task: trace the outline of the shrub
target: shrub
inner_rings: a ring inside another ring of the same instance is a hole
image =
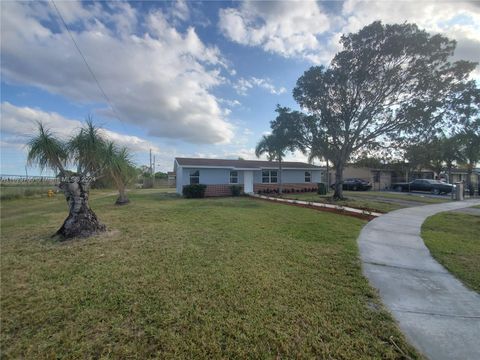
[[[231,185],[230,187],[232,196],[238,196],[240,195],[242,190],[242,186],[238,185]]]
[[[24,195],[27,196],[32,196],[37,194],[39,192],[33,189],[27,189],[24,191]]]
[[[193,184],[191,185],[187,185],[183,186],[182,194],[187,198],[204,198],[205,196],[206,185],[200,184]]]
[[[319,195],[325,195],[327,194],[327,190],[325,184],[323,183],[318,183],[318,189],[317,191]]]

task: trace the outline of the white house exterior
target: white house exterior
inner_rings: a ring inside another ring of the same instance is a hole
[[[281,177],[283,189],[316,189],[318,183],[325,181],[326,172],[324,168],[301,162],[282,162],[282,171],[280,175],[278,162],[268,161],[191,158],[175,158],[174,165],[174,171],[176,175],[176,192],[181,195],[183,187],[190,184],[203,184],[207,186],[206,196],[227,196],[231,194],[231,185],[240,185],[246,194],[268,189],[278,189]]]

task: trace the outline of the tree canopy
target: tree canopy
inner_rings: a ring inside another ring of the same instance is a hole
[[[431,35],[412,24],[385,25],[380,22],[374,22],[355,33],[342,36],[341,41],[343,49],[335,55],[329,66],[313,66],[299,78],[293,92],[293,97],[307,114],[297,112],[293,114],[297,139],[303,149],[325,154],[326,158],[332,161],[336,170],[336,181],[335,198],[343,198],[342,190],[343,172],[345,164],[362,151],[378,149],[399,144],[402,139],[421,136],[436,129],[445,118],[440,116],[450,94],[467,82],[468,74],[476,67],[475,63],[464,61],[450,62],[457,43],[441,35]]]

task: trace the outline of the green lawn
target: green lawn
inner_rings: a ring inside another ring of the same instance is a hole
[[[327,196],[322,196],[315,193],[296,193],[284,194],[283,197],[306,201],[326,203],[330,203],[343,206],[351,207],[384,213],[410,206],[419,206],[427,204],[440,203],[448,200],[418,196],[406,194],[395,194],[377,191],[368,191],[364,192],[358,191],[344,191],[345,200],[341,201],[333,201],[331,198],[334,192],[330,192]],[[407,205],[401,201],[404,200],[412,202],[412,204]]]
[[[344,216],[246,198],[233,198],[186,200],[158,190],[139,190],[130,195],[132,204],[122,207],[114,207],[115,192],[95,193],[91,195],[93,209],[110,230],[107,234],[84,240],[56,243],[49,238],[66,216],[66,205],[63,197],[12,200],[1,202],[1,350],[3,358],[239,358],[403,359],[403,354],[391,343],[390,338],[413,359],[419,357],[405,341],[392,319],[381,307],[377,296],[361,273],[356,238],[365,221]]]
[[[334,193],[329,193],[329,195],[323,196],[319,195],[315,193],[304,193],[284,194],[283,197],[299,200],[323,203],[331,203],[337,205],[357,208],[362,209],[367,209],[371,211],[379,212],[384,213],[402,208],[404,206],[397,204],[389,202],[374,200],[358,197],[353,196],[344,191],[347,200],[339,201],[333,201],[331,198]]]
[[[422,237],[433,256],[457,277],[470,287],[480,293],[480,270],[479,266],[480,262],[480,216],[473,215],[454,212],[445,212],[433,216],[427,219],[422,228]]]
[[[8,200],[21,197],[28,196],[41,196],[39,195],[47,196],[48,190],[52,190],[56,191],[58,188],[51,184],[0,184],[0,200]]]
[[[394,193],[382,191],[355,191],[357,192],[349,191],[344,192],[348,195],[346,196],[363,197],[371,198],[373,197],[377,198],[394,199],[402,200],[419,202],[421,204],[430,204],[441,203],[445,202],[450,201],[450,199],[438,198],[431,197],[426,194],[425,195],[418,193],[413,194],[411,193]]]

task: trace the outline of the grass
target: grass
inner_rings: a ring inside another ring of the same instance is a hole
[[[335,201],[331,200],[332,192],[325,196],[322,196],[315,193],[299,193],[285,194],[284,197],[289,198],[306,201],[328,203],[332,203],[338,205],[362,209],[366,209],[377,212],[384,213],[411,206],[413,202],[419,206],[427,204],[438,203],[444,202],[449,200],[417,196],[406,194],[397,194],[375,191],[362,192],[356,191],[344,191],[345,200],[341,201]],[[409,204],[402,202],[402,200],[408,200]]]
[[[58,191],[58,189],[55,185],[47,184],[33,185],[11,184],[0,184],[0,200],[6,200],[17,199],[22,197],[38,195],[47,196],[48,190]]]
[[[21,199],[1,202],[1,329],[1,351],[4,358],[267,358],[401,359],[404,355],[390,342],[390,336],[412,359],[419,356],[406,342],[391,317],[383,309],[376,294],[361,273],[356,238],[365,222],[359,219],[245,198],[198,199],[186,200],[158,190],[138,190],[130,194],[132,204],[122,207],[114,207],[115,192],[91,194],[91,203],[98,216],[110,229],[109,233],[84,240],[56,243],[49,238],[66,216],[66,205],[63,197]]]
[[[298,200],[315,202],[326,203],[330,203],[342,206],[352,207],[362,209],[367,209],[372,211],[384,213],[402,208],[404,206],[393,203],[375,200],[364,199],[359,197],[355,198],[345,192],[344,193],[348,200],[339,201],[335,201],[331,200],[332,193],[326,196],[322,196],[315,193],[305,193],[285,194],[284,197]]]
[[[402,200],[416,202],[423,204],[430,204],[441,203],[449,201],[449,199],[437,198],[431,197],[427,194],[413,193],[394,193],[382,191],[369,191],[363,192],[359,191],[355,192],[350,191],[346,191],[347,196],[362,197],[373,197],[378,198]]]
[[[428,218],[424,223],[422,227],[422,237],[433,256],[451,272],[468,286],[480,293],[480,271],[479,267],[480,261],[480,216],[473,215],[455,212],[444,212]]]

